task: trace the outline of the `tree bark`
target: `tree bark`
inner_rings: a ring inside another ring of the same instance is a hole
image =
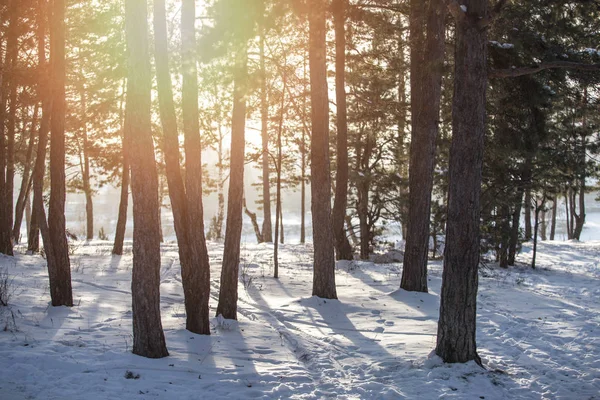
[[[550,236],[550,240],[553,241],[555,240],[556,224],[557,211],[558,197],[556,193],[553,198],[552,216],[551,223]]]
[[[456,21],[455,69],[452,115],[453,136],[450,152],[448,204],[448,216],[446,232],[446,240],[436,352],[445,362],[465,362],[474,360],[481,365],[476,346],[476,307],[478,283],[478,269],[480,250],[480,198],[485,131],[487,71],[487,32],[479,28],[477,21],[487,15],[488,0],[463,0],[468,11],[459,15]]]
[[[261,123],[262,155],[263,213],[264,216],[261,236],[263,241],[269,243],[273,241],[272,233],[271,210],[270,184],[269,149],[268,118],[267,78],[265,64],[265,56],[264,52],[265,44],[265,22],[263,18],[261,26],[259,47],[260,55],[261,86],[260,91]]]
[[[115,237],[112,254],[117,255],[122,255],[123,251],[124,239],[126,230],[128,207],[130,176],[130,171],[129,152],[125,135],[125,131],[122,138],[122,172],[121,179],[120,198]]]
[[[345,34],[346,4],[347,0],[334,0],[332,4],[335,30],[335,78],[337,121],[337,128],[336,147],[337,151],[335,200],[332,212],[332,226],[335,242],[336,256],[338,260],[353,260],[352,248],[348,240],[344,226],[347,205],[348,189],[348,138],[347,115],[346,92],[345,88],[346,42]]]
[[[283,228],[281,202],[281,185],[282,163],[282,140],[283,126],[285,111],[285,94],[287,87],[287,77],[284,71],[282,78],[283,82],[282,96],[280,110],[280,116],[277,134],[277,160],[276,171],[277,175],[276,184],[276,218],[275,227],[274,250],[274,278],[279,278],[279,266],[278,257],[279,241],[283,242]]]
[[[218,306],[216,314],[228,319],[237,319],[238,279],[242,222],[243,181],[244,173],[245,129],[246,105],[247,55],[245,45],[239,51],[234,79],[234,93],[233,100],[230,166],[230,177],[228,195],[225,241]]]
[[[0,254],[13,255],[12,233],[13,211],[14,167],[14,149],[16,106],[16,91],[17,87],[15,70],[18,53],[18,21],[20,1],[10,1],[8,5],[8,26],[6,34],[6,53],[3,65],[1,92],[2,90],[0,128]],[[9,109],[7,114],[5,110],[8,102]]]
[[[409,209],[401,288],[410,291],[427,292],[427,267],[429,244],[429,233],[436,141],[439,130],[439,119],[445,43],[445,20],[446,14],[443,0],[430,0],[426,2],[418,0],[411,0],[410,30],[411,64],[410,70],[411,78],[411,134],[409,180]]]
[[[515,207],[511,216],[512,218],[510,232],[508,255],[507,264],[510,266],[514,266],[516,258],[517,249],[519,238],[519,234],[521,214],[522,207],[523,201],[523,190],[521,187],[518,192],[514,206]]]
[[[323,0],[309,0],[309,56],[312,134],[311,139],[311,202],[313,233],[314,256],[313,295],[319,297],[333,299],[337,298],[335,279],[334,243],[331,221],[331,191],[329,149],[329,113],[326,56],[326,23],[327,1]]]
[[[123,255],[123,247],[127,221],[130,177],[130,169],[129,152],[127,143],[126,132],[124,128],[124,96],[122,96],[120,102],[120,113],[119,117],[121,125],[122,161],[122,172],[121,179],[120,198],[115,236],[112,252],[113,255]],[[123,83],[123,92],[125,92],[125,87],[126,81],[124,78]]]
[[[29,197],[32,185],[31,173],[33,156],[35,145],[39,108],[39,104],[36,103],[30,128],[27,151],[25,159],[21,185],[15,209],[15,217],[12,235],[16,244],[20,242],[22,220],[26,207],[27,200]],[[28,224],[26,229],[29,229]]]
[[[81,122],[83,126],[82,145],[83,160],[82,167],[82,175],[83,191],[85,196],[86,216],[86,240],[92,240],[94,236],[94,226],[93,203],[93,196],[90,179],[90,170],[89,147],[87,127],[87,101],[84,87],[82,87],[80,95],[82,111],[81,109],[82,115]]]
[[[54,0],[50,28],[50,43],[52,99],[50,127],[51,131],[50,144],[50,178],[51,182],[48,217],[49,238],[52,242],[52,249],[56,264],[51,267],[55,269],[56,282],[49,282],[53,306],[73,306],[69,252],[66,234],[65,205],[66,197],[65,162],[65,127],[66,105],[65,92],[66,70],[65,43],[65,15],[66,9],[65,0]]]
[[[133,238],[132,305],[133,309],[133,353],[147,358],[160,358],[168,355],[160,314],[160,269],[161,263],[158,212],[158,180],[151,127],[151,78],[150,61],[148,45],[147,4],[145,0],[127,0],[125,4],[126,37],[128,53],[128,72],[125,123],[126,136],[130,145],[134,227]]]

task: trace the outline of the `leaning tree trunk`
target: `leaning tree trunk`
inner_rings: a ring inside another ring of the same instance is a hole
[[[145,0],[127,0],[125,4],[126,38],[128,53],[128,72],[125,123],[126,136],[130,145],[134,228],[133,239],[132,303],[133,313],[133,354],[151,358],[160,358],[168,355],[160,314],[160,269],[161,263],[158,212],[158,180],[151,126],[151,78],[150,61],[148,45],[147,4]]]
[[[15,217],[12,235],[16,243],[20,242],[20,234],[23,217],[26,207],[27,199],[29,198],[30,192],[32,186],[31,171],[33,156],[33,152],[35,145],[36,133],[39,109],[39,104],[36,103],[30,128],[27,151],[25,159],[21,185],[15,209]]]
[[[65,0],[54,0],[51,16],[50,32],[51,78],[52,91],[50,153],[50,178],[51,182],[48,217],[48,227],[56,264],[53,266],[56,279],[55,283],[50,282],[50,288],[53,306],[58,306],[62,305],[73,306],[69,252],[66,234],[65,206],[66,198],[65,155],[65,127],[66,105],[65,91],[66,71],[65,42],[65,13],[66,9]]]
[[[237,319],[238,279],[242,222],[243,182],[244,172],[245,132],[246,103],[247,57],[245,45],[239,51],[234,80],[234,87],[231,142],[230,169],[224,253],[223,258],[218,305],[216,314],[228,319]]]
[[[478,283],[478,268],[480,252],[480,196],[484,147],[487,74],[487,33],[479,27],[478,20],[487,17],[487,0],[463,0],[468,12],[456,11],[455,71],[452,116],[452,142],[450,152],[448,210],[446,240],[436,352],[446,362],[465,362],[474,360],[481,365],[476,346],[476,307]]]
[[[331,193],[329,147],[329,114],[326,55],[326,17],[328,2],[324,0],[309,0],[309,56],[312,134],[311,141],[311,202],[313,233],[314,256],[313,295],[319,297],[333,299],[337,298],[335,278],[334,242],[331,221]]]
[[[334,0],[332,5],[335,29],[335,78],[337,121],[336,154],[337,158],[335,198],[332,213],[332,227],[335,241],[336,257],[340,260],[353,260],[352,248],[348,240],[344,226],[347,205],[348,189],[348,138],[346,92],[345,88],[346,40],[345,36],[346,4],[347,0]]]
[[[429,232],[436,141],[439,129],[439,119],[445,43],[445,2],[441,0],[430,0],[426,2],[419,0],[411,0],[410,28],[411,60],[410,72],[411,78],[411,134],[409,180],[409,209],[401,288],[410,291],[427,292],[427,267],[429,243]]]

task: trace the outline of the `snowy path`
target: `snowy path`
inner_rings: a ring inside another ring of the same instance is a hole
[[[131,355],[131,302],[130,295],[131,255],[110,257],[108,243],[96,242],[80,246],[73,260],[73,284],[76,308],[49,308],[46,269],[37,256],[2,257],[0,263],[8,268],[15,289],[10,308],[1,309],[1,321],[8,329],[0,334],[0,399],[191,399],[206,398],[243,399],[252,398],[343,399],[456,398],[515,399],[600,399],[600,242],[576,243],[542,243],[535,272],[524,265],[507,271],[495,269],[482,271],[478,309],[478,346],[487,371],[472,363],[461,365],[444,365],[429,355],[435,344],[442,267],[438,261],[430,264],[430,294],[398,291],[401,264],[375,264],[368,262],[338,263],[337,280],[339,301],[310,297],[312,279],[311,248],[297,245],[282,245],[279,280],[272,279],[272,248],[267,245],[243,245],[239,298],[239,322],[213,318],[212,336],[205,337],[187,333],[177,249],[173,244],[164,245],[161,275],[161,308],[170,356],[160,360],[149,360]],[[211,243],[212,287],[211,308],[216,307],[222,245]],[[139,375],[139,379],[125,379],[126,370]],[[526,263],[531,253],[526,249],[520,260]]]

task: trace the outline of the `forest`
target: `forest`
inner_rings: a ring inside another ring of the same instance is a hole
[[[0,0],[0,329],[0,398],[345,398],[597,398],[600,391],[600,63],[600,0]]]

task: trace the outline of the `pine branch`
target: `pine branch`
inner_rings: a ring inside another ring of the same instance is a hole
[[[566,61],[553,61],[539,64],[540,65],[529,67],[512,68],[504,69],[494,69],[490,70],[489,75],[490,78],[500,78],[517,77],[527,75],[535,74],[541,71],[549,69],[569,69],[573,70],[596,71],[600,71],[600,63],[592,64],[588,64]]]

